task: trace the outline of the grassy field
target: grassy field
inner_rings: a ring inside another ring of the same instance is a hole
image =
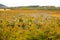
[[[0,11],[0,40],[60,40],[60,10],[10,10],[8,11]]]

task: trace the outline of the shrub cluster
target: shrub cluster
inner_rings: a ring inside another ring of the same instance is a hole
[[[60,18],[52,17],[48,17],[44,18],[43,16],[41,17],[35,17],[37,18],[33,17],[21,16],[17,17],[18,18],[14,17],[16,18],[7,19],[3,20],[5,19],[0,19],[0,40],[60,40]]]

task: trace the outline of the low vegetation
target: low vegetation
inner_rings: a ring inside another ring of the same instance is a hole
[[[10,18],[0,18],[0,40],[60,40],[60,18],[55,17],[51,16],[45,17],[41,15],[42,16],[34,17],[22,15],[18,15],[20,16],[13,16],[13,17],[9,19]]]

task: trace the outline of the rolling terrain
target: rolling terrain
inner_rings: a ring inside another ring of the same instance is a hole
[[[7,10],[5,9],[4,11],[0,11],[0,40],[60,40],[60,10],[39,10],[25,9],[19,9],[11,10],[13,9]]]

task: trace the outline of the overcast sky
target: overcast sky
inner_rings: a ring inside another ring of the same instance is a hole
[[[10,7],[13,6],[11,7],[18,6],[25,6],[34,5],[47,6],[60,6],[60,0],[0,0],[0,4],[3,4],[9,7]]]

